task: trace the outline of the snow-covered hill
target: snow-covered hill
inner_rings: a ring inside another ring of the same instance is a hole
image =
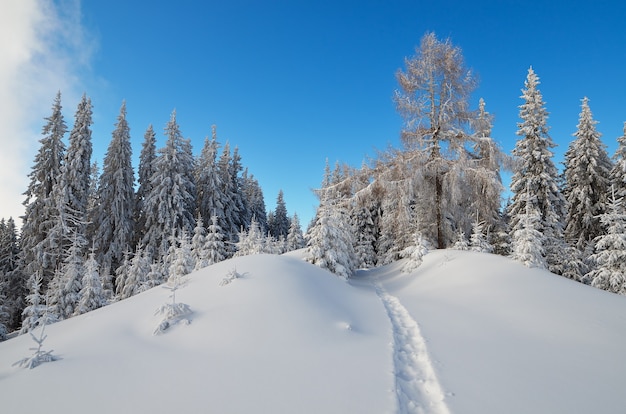
[[[153,314],[160,305],[168,302],[169,291],[160,287],[90,313],[46,327],[47,338],[43,348],[62,358],[30,370],[11,365],[29,354],[34,342],[25,335],[0,343],[0,403],[3,413],[61,412],[66,413],[160,413],[183,412],[226,413],[556,413],[588,412],[621,413],[626,405],[626,359],[622,356],[626,337],[626,299],[537,270],[532,270],[495,255],[443,250],[429,253],[420,267],[412,274],[401,274],[401,262],[377,270],[361,271],[348,283],[299,259],[296,254],[279,256],[259,255],[228,260],[187,276],[186,285],[176,292],[176,299],[191,306],[190,325],[178,324],[159,335],[152,335],[161,318]],[[234,269],[243,276],[223,285],[222,280]]]

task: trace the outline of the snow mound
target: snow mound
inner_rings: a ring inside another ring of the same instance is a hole
[[[165,335],[152,335],[159,318],[153,311],[169,301],[170,290],[158,287],[101,309],[46,327],[45,349],[53,349],[58,359],[29,370],[12,365],[29,354],[33,343],[28,334],[0,343],[0,394],[4,412],[15,414],[48,411],[71,413],[204,412],[237,413],[521,413],[622,412],[626,399],[621,389],[626,382],[626,360],[620,356],[626,339],[626,299],[486,253],[442,250],[428,253],[419,267],[410,273],[402,273],[403,261],[378,269],[361,271],[347,282],[302,260],[299,253],[281,256],[257,255],[228,260],[190,274],[176,294],[176,302],[186,304],[192,312],[185,315],[189,322],[170,325]],[[219,286],[226,277],[230,283]]]
[[[32,338],[24,335],[0,344],[0,396],[3,402],[3,412],[30,413],[42,410],[69,413],[128,413],[215,412],[226,413],[293,412],[310,413],[385,412],[393,403],[393,374],[388,370],[389,344],[384,312],[375,296],[351,286],[330,273],[292,257],[257,255],[225,261],[188,275],[185,286],[176,291],[176,301],[189,305],[193,312],[189,317],[191,323],[170,326],[166,335],[152,335],[160,318],[153,310],[170,301],[170,290],[158,287],[101,309],[46,327],[46,347],[53,348],[62,359],[27,371],[11,365],[31,352]],[[226,286],[219,285],[235,268],[239,277]]]
[[[359,278],[374,278],[401,303],[417,322],[422,336],[427,339],[427,348],[436,370],[450,411],[460,413],[557,413],[590,412],[617,413],[623,412],[626,401],[622,388],[626,381],[626,359],[620,357],[626,340],[626,298],[584,285],[539,269],[531,269],[503,257],[467,251],[439,250],[425,255],[423,264],[410,275],[402,275],[393,266],[360,273]]]

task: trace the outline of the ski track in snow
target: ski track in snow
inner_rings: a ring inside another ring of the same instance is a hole
[[[425,340],[422,336],[417,323],[397,298],[387,293],[380,285],[376,284],[375,289],[386,310],[392,325],[393,333],[393,351],[395,378],[395,388],[398,406],[397,414],[451,414],[444,400],[445,394],[438,380],[431,360],[428,354]]]

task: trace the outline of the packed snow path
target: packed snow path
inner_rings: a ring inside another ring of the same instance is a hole
[[[444,400],[445,394],[438,380],[427,350],[425,341],[421,334],[417,323],[397,298],[389,294],[379,285],[375,285],[376,291],[384,305],[392,325],[393,333],[393,343],[395,382],[399,414],[419,413],[424,414],[449,414],[450,412]]]

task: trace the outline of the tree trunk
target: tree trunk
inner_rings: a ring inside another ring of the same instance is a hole
[[[439,250],[445,248],[444,233],[443,229],[442,206],[442,178],[438,169],[437,169],[435,177],[435,202],[436,214],[437,236],[437,246]]]

